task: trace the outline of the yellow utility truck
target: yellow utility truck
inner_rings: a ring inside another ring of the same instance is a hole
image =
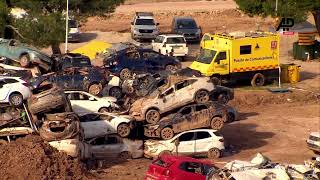
[[[266,81],[271,81],[276,80],[279,76],[279,51],[280,39],[279,35],[267,32],[252,32],[248,33],[236,33],[232,35],[215,34],[209,39],[207,43],[203,42],[198,58],[188,67],[197,73],[196,74],[210,77],[217,82],[233,82],[241,80],[250,80],[253,87],[254,86],[260,86],[264,85]]]

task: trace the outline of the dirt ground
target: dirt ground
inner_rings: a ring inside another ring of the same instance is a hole
[[[292,43],[296,40],[297,36],[282,36],[280,45],[281,51],[280,58],[282,63],[294,63],[301,66],[301,82],[294,84],[283,84],[284,87],[293,87],[300,90],[292,90],[292,92],[283,94],[272,94],[266,88],[256,89],[246,86],[240,86],[235,89],[235,99],[229,103],[236,107],[240,114],[240,120],[224,126],[222,132],[227,142],[232,148],[232,152],[226,153],[225,157],[214,161],[213,162],[221,166],[227,161],[236,159],[249,160],[259,151],[273,160],[285,163],[303,163],[303,161],[313,156],[313,152],[307,149],[305,141],[311,131],[320,131],[320,112],[319,97],[316,93],[320,93],[320,65],[319,61],[306,62],[294,60],[291,55],[292,49]],[[71,50],[80,46],[91,40],[96,39],[106,41],[112,43],[122,42],[130,40],[130,22],[133,16],[134,11],[153,11],[160,25],[160,30],[168,33],[171,20],[175,16],[193,16],[202,28],[204,32],[243,31],[249,31],[259,28],[267,31],[273,23],[272,18],[249,17],[236,10],[236,4],[231,0],[225,1],[174,2],[146,3],[138,4],[135,2],[120,6],[115,13],[108,18],[103,19],[94,17],[89,19],[82,27],[84,34],[84,38],[82,43],[70,44]],[[115,179],[143,179],[144,174],[152,160],[142,158],[139,159],[116,163],[106,162],[104,168],[97,170],[90,171],[97,176],[94,178]],[[190,46],[191,52],[187,62],[183,62],[184,67],[188,66],[197,54],[199,47],[197,43]]]

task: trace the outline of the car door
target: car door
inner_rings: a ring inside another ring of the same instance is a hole
[[[145,72],[146,70],[145,66],[145,62],[143,60],[140,56],[140,53],[137,51],[133,51],[131,52],[127,52],[125,56],[126,60],[126,64],[125,66],[129,68],[131,71],[138,72]]]
[[[9,92],[10,92],[11,88],[10,84],[8,85],[5,81],[4,79],[0,79],[0,101],[4,101],[7,97]]]
[[[195,151],[197,154],[200,153],[205,153],[209,150],[208,148],[208,144],[213,143],[212,141],[212,137],[209,132],[205,131],[199,131],[194,134],[196,134],[195,143]]]
[[[177,103],[175,98],[174,87],[171,87],[169,88],[160,95],[159,94],[158,101],[159,107],[165,111],[171,110],[175,108]]]
[[[161,52],[161,48],[163,45],[164,37],[162,36],[157,36],[155,40],[153,41],[152,45],[152,49],[156,52],[162,53]]]
[[[201,180],[205,180],[206,178],[203,172],[203,167],[202,163],[196,162],[181,162],[179,166],[178,167],[180,171],[177,173],[176,178],[177,180],[184,179]]]
[[[103,120],[102,118],[90,119],[86,119],[81,121],[80,124],[84,132],[85,139],[90,138],[91,138],[108,134],[116,133],[108,118],[111,118],[112,120],[112,117],[104,117],[108,115],[104,115]]]
[[[73,111],[78,114],[80,114],[98,112],[99,108],[97,106],[99,105],[96,98],[92,96],[92,97],[88,95],[81,92],[73,92],[71,93],[67,93],[67,96],[71,103]]]
[[[124,147],[124,145],[119,137],[115,136],[107,136],[105,143],[105,147],[104,149],[106,152],[106,157],[104,157],[110,159],[113,158],[117,158],[121,152]]]
[[[192,87],[189,80],[184,80],[175,84],[175,95],[178,100],[179,98],[179,103],[182,105],[187,104],[192,101],[194,97],[193,96]]]
[[[103,159],[108,156],[107,147],[107,146],[106,142],[107,140],[105,136],[100,137],[92,139],[89,143],[90,144],[90,148],[89,152],[91,155],[93,159]]]
[[[188,130],[193,126],[191,126],[192,116],[192,106],[187,106],[185,107],[184,107],[180,110],[178,112],[175,116],[176,119],[179,119],[179,121],[175,121],[177,122],[172,126],[178,130],[175,132],[180,132]]]
[[[73,90],[72,85],[72,72],[68,71],[69,72],[61,72],[63,73],[58,72],[55,76],[51,76],[49,81],[57,83],[60,87],[62,87],[66,90]]]
[[[194,117],[192,121],[192,125],[196,128],[198,128],[207,127],[210,120],[210,111],[207,106],[208,105],[202,104],[196,104],[194,107]]]
[[[182,134],[176,139],[178,139],[178,143],[177,150],[178,154],[185,155],[189,155],[194,153],[195,147],[195,142],[194,138],[195,134],[194,132],[187,132]]]
[[[86,74],[87,75],[80,73],[82,72],[74,72],[73,76],[71,76],[72,84],[71,83],[71,88],[75,90],[82,90],[86,91],[88,89],[85,89],[85,81],[89,82],[89,78],[88,76],[90,75]]]

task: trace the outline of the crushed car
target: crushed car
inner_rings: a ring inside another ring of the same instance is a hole
[[[13,60],[19,63],[21,67],[30,67],[31,64],[36,64],[40,66],[43,69],[48,72],[48,71],[53,70],[52,69],[54,65],[54,61],[46,54],[37,49],[26,44],[21,43],[18,41],[14,39],[2,39],[1,37],[0,42],[0,57],[5,57]]]
[[[311,132],[308,139],[306,140],[308,148],[315,152],[316,153],[320,153],[320,132]]]
[[[144,132],[145,136],[150,137],[159,137],[166,140],[172,138],[176,134],[188,130],[209,127],[215,130],[218,130],[222,128],[225,120],[222,120],[227,118],[227,111],[224,106],[219,104],[220,103],[215,103],[211,102],[211,103],[189,105],[182,108],[175,114],[171,114],[160,121],[154,125],[147,125]]]
[[[87,114],[80,116],[80,125],[84,132],[84,138],[87,139],[91,138],[108,134],[112,134],[116,133],[120,135],[122,137],[128,137],[130,134],[135,125],[133,120],[130,116],[124,115],[115,115],[111,113],[104,113],[100,114],[96,113],[90,113],[92,114]]]
[[[158,122],[161,118],[162,114],[175,109],[194,102],[199,103],[203,103],[208,102],[211,98],[220,102],[226,103],[233,98],[233,90],[229,88],[221,86],[215,86],[209,78],[203,77],[199,78],[195,77],[179,77],[173,76],[165,86],[163,86],[153,93],[148,96],[139,99],[133,103],[130,110],[130,114],[138,121],[142,121],[146,120],[147,123],[154,124]]]
[[[134,73],[138,74],[143,73],[156,73],[160,71],[166,70],[173,73],[181,67],[181,63],[175,58],[163,55],[150,49],[136,48],[126,48],[115,53],[105,58],[103,62],[105,68],[115,75],[120,77],[123,80],[127,79],[131,79]]]
[[[150,158],[155,158],[160,156],[163,154],[172,154],[193,156],[196,155],[207,155],[208,158],[218,158],[222,156],[225,148],[224,145],[224,139],[216,130],[208,129],[200,129],[196,130],[191,130],[180,133],[168,140],[146,140],[144,144],[144,151],[145,157]]]

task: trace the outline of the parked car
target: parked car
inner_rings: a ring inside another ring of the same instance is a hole
[[[219,168],[215,167],[212,163],[188,157],[181,156],[163,155],[152,162],[152,163],[149,167],[147,172],[146,173],[145,180],[162,180],[166,179],[183,180],[187,179],[198,180],[205,180],[207,175],[210,171],[208,170],[217,169]]]
[[[81,40],[81,34],[79,26],[76,20],[72,19],[69,19],[68,24],[69,30],[68,37],[68,41],[73,42],[80,42]]]
[[[221,102],[226,103],[233,98],[233,91],[227,87],[219,86],[215,86],[211,81],[211,80],[205,77],[186,77],[182,78],[177,77],[177,80],[170,80],[167,87],[163,87],[161,90],[157,91],[146,97],[139,99],[133,103],[129,113],[137,120],[140,121],[146,120],[148,123],[153,124],[157,123],[160,119],[162,114],[175,109],[194,102],[199,103],[204,103],[209,101],[210,97]]]
[[[149,140],[145,141],[144,150],[145,156],[151,158],[155,158],[163,154],[167,154],[190,155],[190,156],[197,155],[206,155],[210,158],[218,158],[222,155],[225,148],[224,145],[224,139],[216,130],[208,129],[199,129],[195,130],[191,130],[180,133],[172,138],[168,140],[163,140],[159,141],[153,140]]]
[[[155,73],[161,71],[166,70],[170,72],[174,72],[178,69],[181,68],[181,64],[178,60],[173,57],[166,56],[152,50],[148,49],[137,48],[132,50],[130,49],[125,49],[118,52],[104,59],[104,64],[107,69],[115,75],[120,77],[123,80],[132,78],[133,73]]]
[[[5,57],[14,60],[19,63],[23,67],[28,67],[32,64],[36,64],[38,65],[46,71],[52,70],[51,69],[54,64],[53,60],[46,54],[42,52],[37,49],[26,44],[20,43],[19,41],[12,39],[2,39],[1,37],[0,42],[0,57]]]
[[[201,27],[197,25],[196,21],[191,17],[174,17],[176,18],[173,18],[171,29],[172,27],[172,33],[178,34],[182,34],[188,42],[189,41],[200,41],[202,34]]]
[[[31,96],[31,91],[27,82],[18,77],[12,77],[0,76],[0,103],[9,103],[14,106],[21,106],[23,103],[23,101]]]
[[[166,140],[171,139],[176,134],[188,130],[209,127],[213,129],[218,130],[222,128],[224,123],[223,119],[227,119],[227,110],[224,106],[217,103],[202,103],[200,104],[195,104],[186,106],[180,109],[176,114],[172,114],[164,118],[155,125],[149,125],[145,127],[145,133],[144,131],[145,136],[152,137],[159,137]]]
[[[82,91],[65,91],[65,93],[70,101],[72,106],[73,111],[78,114],[90,113],[99,112],[103,113],[106,112],[111,112],[120,108],[116,103],[117,99],[113,97],[104,97],[100,98],[89,93]]]
[[[188,47],[185,39],[183,35],[173,34],[168,34],[164,35],[158,35],[154,41],[152,41],[152,49],[155,51],[160,53],[164,55],[172,56],[181,58],[183,60],[188,54]]]
[[[320,153],[320,132],[311,132],[309,137],[306,142],[307,142],[308,148],[312,150],[316,153]]]
[[[80,141],[78,137],[71,139],[66,139],[55,141],[51,141],[50,140],[49,145],[55,148],[59,151],[61,152],[65,152],[68,156],[76,158],[78,157],[82,159],[84,159],[85,155],[85,149],[88,149],[88,145],[87,145],[81,141]]]
[[[80,90],[88,92],[93,95],[98,95],[103,92],[102,91],[104,87],[107,83],[107,79],[106,74],[103,73],[98,70],[100,69],[92,68],[68,68],[63,71],[60,71],[56,73],[52,73],[41,76],[32,80],[31,79],[32,84],[35,88],[40,85],[42,84],[40,83],[47,82],[54,83],[61,87],[65,90]]]
[[[159,25],[159,23],[155,23],[155,19],[154,18],[153,13],[149,12],[136,12],[136,13],[132,22],[131,23],[131,35],[132,39],[137,39],[135,40],[142,39],[153,39],[159,34],[159,30],[157,26]]]
[[[84,135],[85,139],[87,139],[104,135],[117,133],[122,137],[127,137],[130,135],[131,131],[134,127],[135,126],[133,120],[130,116],[124,115],[117,115],[109,113],[98,114],[96,113],[90,113],[92,114],[88,114],[81,116],[80,117],[80,124],[82,128],[84,131]]]
[[[89,145],[89,155],[88,157],[95,159],[108,159],[115,158],[125,160],[125,159],[138,158],[143,157],[143,141],[141,140],[131,140],[126,138],[122,138],[117,135],[113,134],[109,134],[111,135],[106,135],[98,137],[93,138],[87,142]]]
[[[90,61],[89,57],[76,53],[66,53],[68,54],[64,54],[60,57],[57,57],[58,60],[56,64],[56,71],[63,71],[67,69],[68,68],[75,68],[75,67],[79,68],[92,67],[91,61]]]

